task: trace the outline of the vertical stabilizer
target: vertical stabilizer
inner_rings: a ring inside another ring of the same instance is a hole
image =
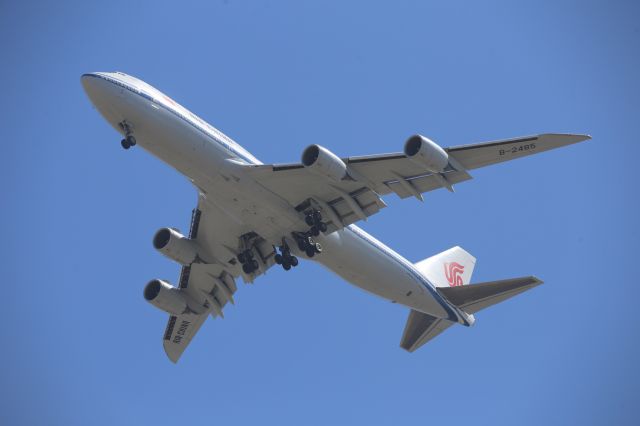
[[[455,287],[469,284],[477,259],[460,247],[457,246],[436,255],[423,260],[415,264],[416,268],[437,287]]]

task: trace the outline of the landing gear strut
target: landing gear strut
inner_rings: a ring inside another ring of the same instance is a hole
[[[327,225],[322,221],[322,217],[321,213],[317,210],[312,210],[306,214],[305,219],[306,224],[310,227],[309,233],[313,236],[318,236],[322,232],[327,232]]]
[[[299,263],[297,257],[293,256],[290,251],[289,247],[283,239],[283,244],[279,248],[281,253],[277,253],[275,256],[275,262],[283,267],[284,270],[287,271],[291,269],[292,267],[296,267]]]
[[[131,147],[136,145],[136,140],[132,133],[130,125],[125,121],[124,121],[120,123],[119,124],[120,128],[125,132],[125,138],[121,140],[121,144],[124,149],[128,149]]]
[[[248,249],[240,253],[237,257],[238,261],[242,264],[242,269],[245,274],[250,274],[256,271],[259,267],[257,260],[255,260],[252,250]]]

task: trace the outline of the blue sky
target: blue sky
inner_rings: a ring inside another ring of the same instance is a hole
[[[0,245],[3,279],[0,424],[126,425],[131,424],[400,424],[632,424],[637,415],[639,338],[637,265],[638,217],[637,137],[640,108],[638,6],[633,2],[554,1],[550,2],[238,2],[4,2],[0,4],[2,160],[4,244]],[[120,70],[146,80],[229,135],[265,162],[296,161],[305,146],[318,142],[342,156],[399,151],[408,135],[419,132],[446,146],[546,132],[590,133],[591,142],[474,172],[475,180],[459,185],[455,194],[439,191],[427,194],[424,203],[387,197],[389,207],[363,227],[414,262],[459,244],[478,257],[474,282],[535,274],[547,284],[477,315],[477,324],[469,329],[457,325],[412,355],[397,347],[408,310],[362,292],[308,261],[290,273],[275,269],[251,286],[242,284],[224,320],[208,321],[177,366],[167,360],[160,345],[166,317],[143,300],[142,288],[153,277],[177,280],[179,268],[151,248],[152,234],[163,225],[187,229],[196,194],[184,178],[140,149],[121,150],[118,136],[91,106],[79,84],[82,72]]]

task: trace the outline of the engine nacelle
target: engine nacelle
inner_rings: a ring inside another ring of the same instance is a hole
[[[309,146],[304,150],[301,158],[302,164],[312,172],[333,181],[338,182],[344,179],[348,176],[348,170],[347,166],[340,158],[324,147],[315,144]]]
[[[179,315],[184,313],[189,310],[186,298],[185,297],[181,290],[172,286],[163,280],[156,279],[151,281],[145,286],[144,293],[144,298],[154,306],[172,315]]]
[[[194,241],[187,238],[176,230],[169,228],[162,228],[157,231],[153,239],[153,244],[156,249],[169,258],[183,265],[189,265],[195,260],[198,255],[198,249],[197,245]]]
[[[425,168],[429,171],[435,173],[440,173],[444,171],[449,162],[449,157],[446,151],[441,147],[429,139],[421,135],[414,135],[407,140],[404,147],[404,153],[411,161],[420,166]]]

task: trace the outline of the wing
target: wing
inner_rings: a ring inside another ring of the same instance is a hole
[[[223,310],[228,303],[234,303],[233,295],[237,290],[235,279],[241,275],[246,282],[252,282],[255,277],[263,273],[274,264],[274,256],[273,247],[256,236],[251,238],[259,265],[259,269],[250,275],[244,274],[236,257],[240,245],[248,234],[243,224],[211,203],[207,202],[205,194],[200,193],[198,207],[194,209],[188,238],[195,240],[202,249],[202,257],[195,262],[182,267],[178,287],[185,293],[192,311],[176,316],[170,316],[165,330],[163,344],[166,353],[173,362],[177,362],[180,357],[208,316],[224,318]]]
[[[442,173],[432,173],[412,161],[403,153],[396,153],[344,158],[342,159],[355,178],[338,182],[330,182],[326,179],[312,173],[301,164],[286,164],[247,166],[248,172],[265,187],[285,199],[300,211],[305,210],[311,204],[323,212],[328,220],[329,232],[373,215],[386,206],[381,196],[393,193],[404,199],[411,196],[422,200],[422,194],[440,188],[446,188],[452,191],[453,185],[471,179],[469,170],[518,158],[586,140],[591,138],[585,135],[553,134],[540,135],[469,145],[445,148],[449,156],[449,164]]]
[[[589,135],[565,134],[543,134],[535,136],[529,136],[517,138],[477,144],[459,146],[447,148],[446,151],[458,161],[465,169],[470,170],[535,154],[591,139]]]

